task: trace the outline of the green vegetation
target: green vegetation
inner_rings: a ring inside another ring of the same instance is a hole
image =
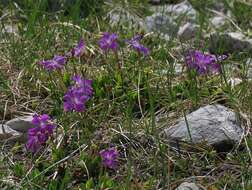
[[[183,52],[189,49],[199,49],[204,52],[208,47],[200,47],[200,35],[195,35],[195,39],[184,44],[175,38],[165,42],[160,34],[148,33],[143,29],[131,26],[128,22],[120,22],[116,25],[110,25],[108,14],[112,9],[127,11],[139,20],[151,14],[147,1],[113,1],[109,3],[99,0],[54,1],[50,0],[27,1],[0,3],[0,44],[0,119],[6,120],[23,113],[49,114],[57,125],[57,131],[40,152],[36,154],[27,151],[22,142],[18,142],[13,146],[2,144],[0,155],[0,189],[63,189],[116,189],[120,190],[173,189],[187,179],[200,183],[209,190],[222,189],[236,190],[241,189],[252,190],[252,178],[251,157],[252,139],[250,135],[252,104],[251,82],[246,76],[248,67],[245,60],[252,56],[246,52],[237,52],[229,55],[228,59],[221,63],[221,73],[214,75],[199,75],[195,72],[186,69]],[[221,153],[203,144],[195,145],[181,144],[178,149],[172,148],[160,134],[164,127],[156,121],[163,115],[168,115],[167,127],[180,118],[205,104],[221,103],[241,114],[243,127],[248,128],[248,133],[239,147],[235,147],[227,153]],[[81,113],[63,111],[63,97],[71,83],[72,75],[80,75],[85,78],[93,80],[93,97],[87,101],[86,110]],[[48,72],[37,62],[51,59],[55,55],[63,55],[74,47],[82,37],[85,41],[86,47],[84,54],[79,58],[70,58],[63,70]],[[251,7],[242,1],[225,2],[225,8],[236,16],[232,20],[246,35],[250,36],[251,14]],[[192,4],[198,12],[197,18],[202,30],[208,32],[210,27],[208,17],[211,13],[214,1],[206,1],[190,0]],[[117,52],[110,51],[106,52],[102,51],[98,44],[103,32],[117,33],[119,47]],[[117,169],[110,169],[103,166],[100,151],[115,146],[119,153]],[[145,56],[131,48],[125,41],[138,34],[143,34],[142,44],[150,49],[150,54]],[[228,81],[233,77],[239,77],[243,81],[238,85],[233,87]],[[176,64],[182,64],[183,72],[178,74],[175,70]],[[231,67],[234,63],[238,65],[240,71],[233,71]],[[5,32],[10,26],[15,32]],[[207,39],[204,45],[208,45]]]

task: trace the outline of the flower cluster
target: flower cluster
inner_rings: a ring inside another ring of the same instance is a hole
[[[105,51],[111,50],[115,52],[118,48],[118,44],[117,41],[118,37],[117,34],[113,33],[111,34],[107,32],[104,32],[102,37],[99,41],[99,45],[102,50]],[[149,53],[149,49],[144,46],[141,43],[140,45],[140,40],[144,37],[140,35],[136,35],[136,36],[129,40],[126,40],[126,44],[127,43],[132,47],[138,52],[144,54],[142,55],[147,56]]]
[[[106,167],[111,168],[109,169],[114,169],[116,168],[119,154],[117,150],[115,150],[117,149],[113,147],[111,148],[110,148],[106,150],[102,150],[100,153],[102,160],[103,165]]]
[[[53,129],[56,127],[51,120],[51,119],[47,114],[39,115],[35,114],[33,117],[32,124],[36,127],[29,129],[28,134],[28,141],[26,145],[26,148],[32,152],[34,153],[38,151],[46,142],[53,133]]]
[[[81,38],[77,45],[64,55],[55,55],[52,59],[48,60],[39,61],[38,64],[44,67],[47,71],[51,71],[55,70],[62,69],[67,62],[67,58],[75,57],[77,58],[81,57],[84,53],[85,49],[85,43],[83,39]],[[115,52],[118,48],[118,41],[117,43],[118,35],[114,33],[112,33],[104,32],[101,38],[98,42],[99,46],[103,51],[107,51],[111,50]],[[137,35],[130,40],[126,40],[127,43],[137,51],[144,54],[146,57],[149,53],[149,49],[140,44],[140,40],[142,39],[142,35]]]
[[[80,39],[80,40],[76,46],[77,47],[72,48],[72,50],[64,55],[54,55],[53,59],[49,60],[47,60],[39,61],[38,64],[44,67],[47,71],[51,71],[59,69],[62,69],[67,62],[67,58],[70,57],[81,57],[83,55],[85,48],[85,44],[83,39]]]
[[[86,102],[93,96],[92,80],[83,79],[79,76],[73,76],[72,79],[74,84],[69,87],[63,98],[64,103],[63,107],[65,112],[72,111],[81,112],[85,110],[86,106]],[[49,138],[53,133],[55,126],[51,121],[51,119],[48,115],[44,114],[39,116],[35,114],[32,122],[35,127],[29,130],[28,135],[28,141],[26,144],[27,149],[34,153],[38,151],[45,144]],[[63,55],[54,55],[53,59],[40,61],[39,60],[38,64],[48,71],[60,70],[65,66],[70,58],[80,58],[84,54],[85,50],[85,42],[81,38],[77,45],[69,51]],[[104,51],[112,50],[115,53],[118,49],[119,45],[117,41],[118,39],[118,34],[112,33],[104,32],[101,38],[98,42],[99,47]],[[114,148],[109,148],[111,149],[101,151],[100,153],[103,160],[104,165],[109,168],[115,168],[117,160],[118,154],[117,150]],[[149,54],[149,49],[140,44],[140,41],[143,37],[138,35],[130,40],[125,41],[138,52],[144,54],[145,56]]]
[[[136,35],[136,36],[131,39],[132,40],[127,40],[127,43],[137,51],[140,53],[143,53],[145,57],[146,56],[149,54],[149,49],[145,47],[141,44],[140,43],[141,38],[142,40],[142,36],[140,35]]]
[[[70,86],[67,92],[64,96],[64,111],[72,111],[74,110],[78,112],[81,112],[85,110],[85,103],[92,97],[93,91],[92,84],[92,80],[84,79],[83,79],[79,76],[75,76],[71,79],[76,83],[72,86]]]
[[[77,58],[82,56],[85,50],[85,43],[83,39],[80,39],[80,40],[76,47],[75,47],[71,50],[70,55],[74,57],[78,57]]]
[[[66,58],[65,56],[55,55],[53,59],[49,60],[46,60],[38,62],[38,64],[42,65],[46,70],[50,71],[63,68],[63,67],[66,62]]]
[[[225,55],[217,57],[215,55],[209,54],[205,54],[200,51],[196,50],[197,51],[190,51],[185,58],[186,63],[189,69],[195,69],[198,74],[201,75],[209,73],[218,73],[220,70],[220,64],[218,64],[218,61],[221,61],[227,58],[227,56]]]
[[[98,41],[100,42],[98,42],[101,49],[105,51],[112,49],[110,50],[115,51],[116,51],[118,47],[117,38],[118,38],[117,34],[113,33],[111,34],[107,32],[104,32],[102,38]]]

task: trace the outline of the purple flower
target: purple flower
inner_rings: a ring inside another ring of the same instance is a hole
[[[36,138],[36,142],[37,141],[41,144],[43,144],[47,141],[48,137],[46,133],[43,131],[41,127],[37,127],[29,129],[28,134],[29,138]]]
[[[34,153],[38,151],[46,142],[53,133],[53,128],[54,130],[55,126],[52,122],[50,117],[46,114],[40,115],[35,114],[33,117],[32,124],[36,127],[29,129],[28,134],[28,141],[26,145],[26,148]]]
[[[216,55],[209,54],[205,54],[197,50],[195,51],[190,51],[185,58],[186,63],[189,69],[195,69],[198,74],[203,75],[201,74],[214,73],[218,73],[220,70],[220,66],[217,62],[219,61],[219,57],[214,56]]]
[[[64,111],[72,111],[74,110],[78,112],[81,112],[85,110],[85,105],[88,100],[92,97],[93,91],[92,84],[92,80],[84,79],[83,79],[79,76],[75,76],[71,79],[76,82],[75,83],[72,87],[71,85],[68,90],[64,96]]]
[[[101,49],[105,51],[108,51],[110,48],[112,51],[116,51],[118,47],[117,38],[118,38],[117,34],[113,33],[111,34],[107,32],[104,32],[102,38],[98,41],[100,42],[98,42]]]
[[[37,127],[44,127],[50,123],[50,118],[51,120],[50,116],[49,116],[46,114],[39,115],[35,114],[33,117],[32,124]]]
[[[84,53],[85,48],[85,44],[83,39],[80,39],[80,40],[76,47],[74,47],[71,51],[71,55],[75,57],[79,57],[82,56],[83,52]]]
[[[35,153],[41,148],[41,145],[37,137],[35,136],[30,136],[27,143],[26,144],[26,148],[32,152]]]
[[[111,169],[115,169],[117,165],[117,160],[119,155],[116,149],[117,148],[111,147],[113,148],[108,148],[110,149],[100,151],[101,159],[102,157],[102,162],[105,167],[107,167]]]
[[[79,76],[75,76],[71,78],[73,79],[71,80],[75,81],[75,83],[74,88],[78,88],[83,91],[84,94],[88,96],[92,96],[93,92],[92,84],[92,80],[87,79],[83,79]]]
[[[53,59],[51,60],[47,60],[38,62],[38,64],[42,65],[46,70],[51,71],[58,69],[64,68],[63,67],[66,62],[66,57],[58,55],[55,55]]]
[[[48,134],[46,135],[51,136],[53,133],[53,129],[54,131],[55,125],[53,124],[50,124],[46,125],[47,126],[41,128],[42,131],[45,131],[42,133]]]
[[[141,38],[142,40],[142,36],[138,35],[136,35],[136,36],[131,39],[132,40],[127,40],[126,42],[137,51],[140,53],[143,53],[145,57],[146,56],[149,54],[149,49],[145,47],[141,44],[140,43]]]
[[[85,103],[87,102],[90,97],[84,94],[81,90],[77,89],[69,89],[65,95],[64,96],[64,111],[72,111],[74,110],[78,112],[81,112],[85,110]]]

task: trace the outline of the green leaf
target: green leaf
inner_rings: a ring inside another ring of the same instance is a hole
[[[70,84],[70,74],[68,73],[64,73],[63,77],[63,81],[65,85],[65,86],[69,86]]]
[[[93,189],[94,187],[94,182],[92,178],[90,178],[86,183],[85,187],[87,188],[85,189]]]

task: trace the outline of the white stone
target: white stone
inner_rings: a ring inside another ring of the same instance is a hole
[[[22,134],[10,128],[9,126],[0,124],[0,142],[9,142],[7,143],[15,142],[19,139],[21,138]]]
[[[4,27],[2,29],[2,33],[6,33],[11,34],[18,35],[18,27],[15,25],[4,25]]]
[[[19,132],[26,133],[30,128],[34,127],[32,123],[33,116],[21,116],[23,117],[19,117],[12,119],[5,123],[7,125],[12,129]]]
[[[243,81],[241,79],[237,78],[230,78],[228,81],[228,82],[231,86],[232,87],[233,87],[241,83]]]
[[[150,0],[149,3],[156,5],[160,4],[161,2],[161,0]]]
[[[178,37],[182,40],[188,40],[192,39],[195,35],[196,29],[197,31],[197,26],[194,24],[190,23],[186,23],[186,24],[180,27],[178,33]]]
[[[180,118],[175,125],[165,128],[164,132],[166,137],[170,140],[174,140],[196,143],[200,143],[204,142],[209,145],[213,145],[215,147],[220,150],[219,148],[225,150],[229,148],[240,141],[243,135],[243,130],[240,126],[240,124],[237,119],[236,115],[233,111],[226,107],[218,104],[214,105],[209,105],[202,107],[195,111],[185,116],[188,123],[188,127],[184,117]]]
[[[224,17],[219,16],[215,16],[217,17],[213,17],[211,20],[211,24],[216,28],[219,28],[225,25],[226,21]]]
[[[114,9],[108,13],[107,16],[109,20],[110,25],[115,26],[125,24],[129,27],[127,28],[145,28],[146,26],[144,24],[144,19],[141,19],[143,18],[139,16],[130,12],[126,9]]]
[[[252,40],[247,38],[242,33],[236,32],[231,32],[229,33],[222,33],[224,34],[214,33],[210,34],[210,42],[209,46],[210,52],[217,53],[216,50],[221,49],[224,51],[228,53],[241,52],[252,52]]]
[[[161,13],[156,13],[151,16],[146,17],[145,21],[147,30],[150,32],[154,31],[155,32],[160,32],[164,34],[168,34],[169,36],[173,35],[177,33],[178,28],[174,22],[172,21],[171,17]]]
[[[193,19],[197,18],[196,17],[196,11],[192,6],[187,0],[184,1],[178,4],[172,5],[170,5],[166,6],[165,11],[168,13],[170,13],[175,16],[180,16],[185,15],[183,16],[189,17]]]
[[[247,77],[250,81],[252,78],[252,59],[250,58],[248,58],[246,62],[246,66],[248,67],[247,76]]]
[[[183,183],[179,185],[180,186],[175,189],[176,190],[201,190],[201,188],[200,188],[194,183],[183,182]]]

